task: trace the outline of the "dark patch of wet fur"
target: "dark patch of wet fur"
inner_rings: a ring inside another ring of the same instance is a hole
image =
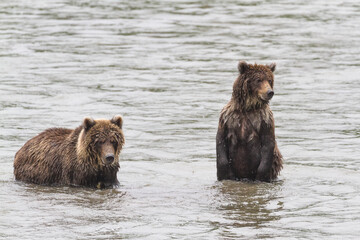
[[[268,82],[272,90],[274,83],[273,72],[276,66],[275,64],[267,65],[248,64],[244,62],[239,62],[238,68],[240,73],[233,86],[233,91],[231,99],[221,112],[219,122],[217,138],[217,170],[218,180],[229,179],[245,179],[265,181],[270,181],[276,179],[282,168],[283,160],[282,156],[277,146],[275,138],[275,127],[273,115],[269,106],[269,101],[261,99],[258,95],[259,87],[264,81]],[[268,151],[273,151],[272,155]]]
[[[26,182],[44,185],[60,185],[83,186],[98,188],[104,188],[118,185],[117,173],[120,166],[118,160],[108,166],[104,166],[99,158],[99,146],[96,144],[104,138],[114,138],[117,144],[116,155],[117,160],[124,143],[124,138],[121,127],[122,125],[122,118],[118,116],[115,123],[109,120],[93,120],[89,118],[84,119],[83,124],[75,129],[54,128],[48,129],[28,141],[15,155],[14,168],[15,179]]]

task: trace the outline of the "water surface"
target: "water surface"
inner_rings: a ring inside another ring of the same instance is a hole
[[[359,184],[360,154],[360,83],[360,45],[359,38],[360,4],[356,1],[304,1],[297,3],[285,0],[253,1],[70,1],[32,1],[19,0],[0,2],[0,239],[260,239],[264,238],[293,239],[357,239],[360,235],[360,188]],[[278,145],[285,158],[285,165],[278,181],[274,183],[216,182],[215,136],[220,111],[230,98],[233,82],[237,75],[237,63],[239,59],[254,63],[278,63],[275,75],[275,96],[270,104],[275,116]],[[49,127],[78,127],[85,116],[97,118],[110,118],[117,113],[123,115],[126,144],[122,154],[118,178],[122,184],[116,189],[98,190],[79,188],[38,186],[14,181],[12,164],[15,153],[27,140]]]

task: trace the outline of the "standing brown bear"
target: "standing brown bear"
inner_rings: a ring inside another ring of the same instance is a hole
[[[221,112],[216,140],[217,164],[217,176],[218,180],[224,180],[228,179],[233,180],[244,179],[264,181],[269,182],[276,179],[282,167],[282,156],[277,146],[275,138],[275,128],[273,115],[268,103],[273,96],[273,94],[275,64],[267,65],[248,64],[240,60],[238,68],[240,74],[233,84],[233,91],[231,99]]]
[[[85,118],[80,126],[75,129],[53,128],[48,129],[28,141],[15,155],[14,168],[15,179],[38,184],[55,185],[65,185],[82,186],[102,188],[116,185],[119,183],[117,179],[117,174],[119,167],[119,155],[125,140],[122,130],[122,125],[123,121],[121,116],[116,116],[110,120],[94,120],[91,118]]]

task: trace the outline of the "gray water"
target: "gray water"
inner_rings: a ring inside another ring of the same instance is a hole
[[[205,1],[193,0],[163,1],[81,1],[5,0],[0,3],[0,239],[286,239],[356,239],[360,237],[360,127],[360,4],[356,1],[300,1],[278,0]],[[285,159],[284,169],[276,183],[217,182],[216,177],[215,138],[219,113],[230,98],[238,60],[268,64],[276,61],[275,92],[271,105],[275,118],[278,145]],[[118,175],[121,185],[117,189],[97,190],[82,188],[40,186],[16,182],[13,175],[13,158],[18,149],[29,139],[49,127],[77,128],[85,116],[97,118],[110,118],[117,113],[123,115],[126,144],[121,155],[121,168]]]

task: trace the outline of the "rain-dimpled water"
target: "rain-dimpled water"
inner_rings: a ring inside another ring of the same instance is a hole
[[[0,239],[305,239],[358,239],[360,235],[360,40],[360,5],[358,1],[323,0],[307,1],[270,0],[212,1],[185,0],[169,1],[76,1],[68,0],[46,1],[6,0],[0,2]],[[239,60],[261,64],[276,63],[274,96],[270,103],[275,119],[277,144],[284,157],[284,167],[277,181],[270,183],[238,181],[217,181],[215,139],[220,111],[231,97],[233,83],[238,75],[237,64]],[[120,156],[119,187],[107,189],[61,186],[44,186],[15,181],[13,170],[14,155],[26,141],[50,127],[77,128],[86,116],[109,119],[118,114],[123,115],[126,143]]]

